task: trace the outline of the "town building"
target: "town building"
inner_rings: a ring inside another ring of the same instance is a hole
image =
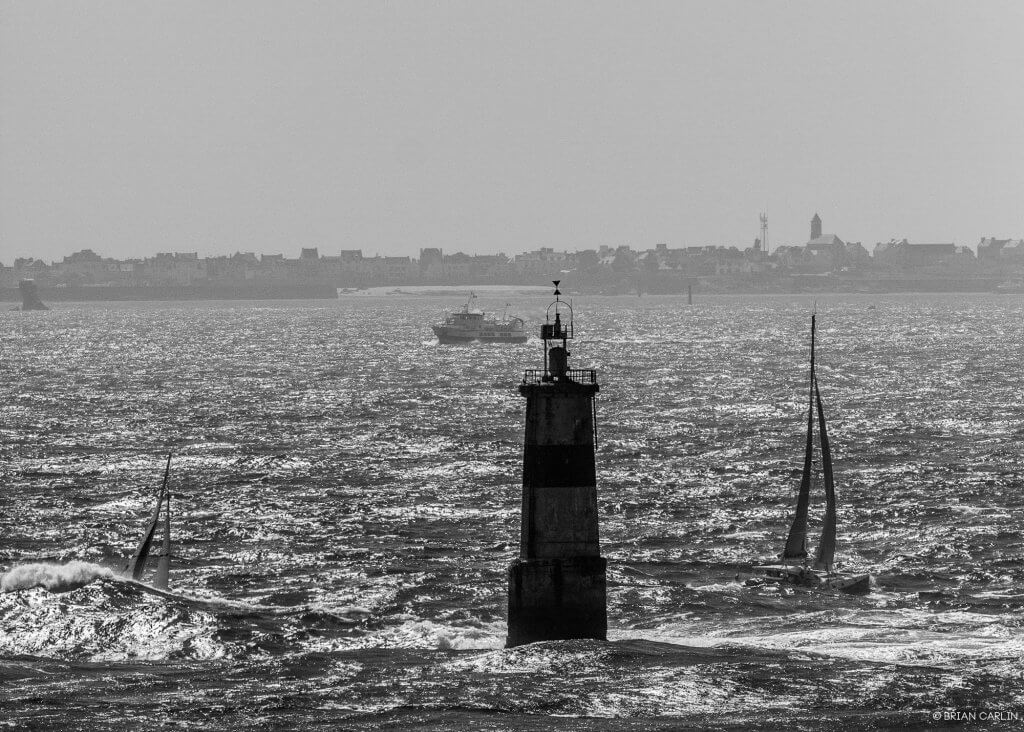
[[[979,263],[1001,265],[1008,263],[1019,263],[1024,262],[1024,239],[997,239],[990,237],[983,237],[980,241],[977,248],[977,256]]]
[[[876,263],[882,268],[898,268],[915,269],[946,266],[961,268],[975,258],[973,252],[970,248],[950,243],[925,243],[911,244],[905,238],[899,241],[891,240],[886,243],[879,243],[875,245],[873,256]]]

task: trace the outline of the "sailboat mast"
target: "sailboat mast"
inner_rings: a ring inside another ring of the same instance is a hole
[[[819,542],[814,567],[831,571],[834,561],[836,542],[837,517],[835,488],[831,453],[823,408],[817,381],[815,377],[814,386],[818,418],[826,499],[826,513],[821,538]]]
[[[135,553],[126,568],[126,572],[136,581],[140,580],[145,568],[155,534],[168,485],[170,466],[172,454],[169,454],[164,477],[155,510]]]
[[[160,589],[167,589],[169,576],[169,565],[171,549],[170,532],[170,503],[169,478],[171,462],[173,453],[169,453],[166,466],[161,498],[161,503],[165,503],[164,522],[164,533],[159,560],[153,582],[154,586]]]
[[[814,351],[815,329],[815,314],[812,313],[809,401],[804,461],[799,494],[796,511],[782,556],[783,559],[807,558],[806,540],[807,536],[808,513],[813,455],[814,388],[815,380],[815,356]]]
[[[168,586],[171,548],[170,527],[170,506],[171,494],[168,489],[165,498],[164,532],[161,551],[153,583],[154,587],[166,590]]]

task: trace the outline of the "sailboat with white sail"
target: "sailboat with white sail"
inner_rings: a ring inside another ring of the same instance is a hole
[[[158,589],[167,590],[168,586],[171,551],[170,522],[170,499],[169,482],[172,454],[168,454],[163,482],[151,517],[135,552],[126,565],[125,574],[135,581],[141,581],[150,555],[158,557],[157,566],[151,585]],[[153,544],[161,524],[161,513],[163,517],[162,522],[163,532],[162,543],[158,552],[152,552]]]
[[[782,564],[754,566],[754,572],[766,579],[789,583],[815,589],[834,590],[852,594],[868,593],[870,589],[870,575],[842,573],[836,571],[835,559],[837,522],[837,501],[831,452],[823,406],[815,370],[815,340],[816,314],[811,315],[811,348],[809,401],[804,461],[799,494],[795,514],[781,558]],[[814,441],[813,437],[815,414],[818,422],[822,472],[826,502],[825,520],[813,563],[810,562],[807,548],[808,516],[813,469]]]

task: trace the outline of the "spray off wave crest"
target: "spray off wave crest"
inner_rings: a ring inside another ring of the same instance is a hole
[[[40,587],[52,592],[65,592],[80,588],[97,579],[114,579],[118,578],[110,568],[87,562],[74,560],[64,564],[46,563],[34,563],[15,566],[0,578],[0,592],[12,592]]]

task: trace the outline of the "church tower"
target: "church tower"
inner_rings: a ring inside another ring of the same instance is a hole
[[[819,238],[822,234],[822,222],[818,214],[816,212],[811,221],[811,230],[810,241]]]

